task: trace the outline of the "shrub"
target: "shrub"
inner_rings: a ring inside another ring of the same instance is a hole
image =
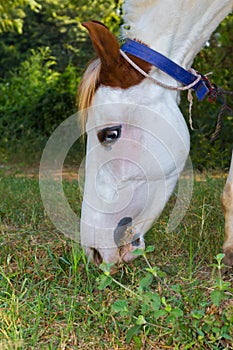
[[[74,66],[68,65],[63,73],[56,72],[54,68],[56,64],[56,60],[51,56],[49,48],[41,48],[37,50],[32,50],[29,57],[22,63],[17,71],[13,71],[8,79],[0,83],[0,121],[1,147],[5,148],[27,142],[27,141],[39,139],[39,140],[47,138],[57,125],[63,120],[75,112],[75,95],[78,83],[77,80],[77,74]]]

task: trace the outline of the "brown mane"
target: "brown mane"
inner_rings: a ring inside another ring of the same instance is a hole
[[[84,134],[87,117],[87,111],[88,109],[91,105],[93,97],[99,85],[99,79],[101,66],[101,62],[99,58],[96,58],[89,64],[81,80],[80,84],[78,88],[77,97],[77,101],[79,113],[82,132],[82,134]]]

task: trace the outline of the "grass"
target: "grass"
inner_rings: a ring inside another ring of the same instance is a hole
[[[225,180],[207,174],[195,181],[192,201],[188,212],[183,221],[173,233],[165,234],[169,213],[174,204],[175,195],[169,202],[163,214],[146,236],[148,252],[137,251],[138,256],[133,265],[124,266],[113,276],[109,276],[109,266],[102,265],[102,271],[88,263],[79,245],[57,232],[44,212],[40,197],[37,177],[27,178],[18,173],[10,174],[2,171],[0,178],[0,191],[1,195],[0,214],[0,349],[96,349],[233,349],[233,280],[231,270],[222,268],[220,251],[223,240],[223,217],[220,201],[220,196]],[[79,212],[81,201],[76,180],[64,181],[65,193],[75,211]]]

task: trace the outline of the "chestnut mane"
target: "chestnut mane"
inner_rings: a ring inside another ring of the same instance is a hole
[[[85,130],[85,126],[87,118],[87,110],[91,105],[93,97],[99,84],[99,79],[101,66],[101,62],[99,58],[95,58],[97,59],[92,60],[90,64],[88,66],[81,80],[78,90],[77,96],[78,106],[80,117],[80,118],[81,127],[83,134]]]

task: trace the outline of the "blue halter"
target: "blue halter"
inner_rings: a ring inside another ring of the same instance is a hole
[[[189,85],[194,82],[198,77],[186,70],[171,60],[160,53],[139,42],[129,39],[128,38],[121,48],[122,51],[126,53],[131,54],[153,65],[158,68],[162,71],[169,75],[176,80],[185,85]],[[210,92],[204,81],[204,79],[200,79],[200,81],[191,88],[195,91],[198,100],[203,100],[205,96]]]

